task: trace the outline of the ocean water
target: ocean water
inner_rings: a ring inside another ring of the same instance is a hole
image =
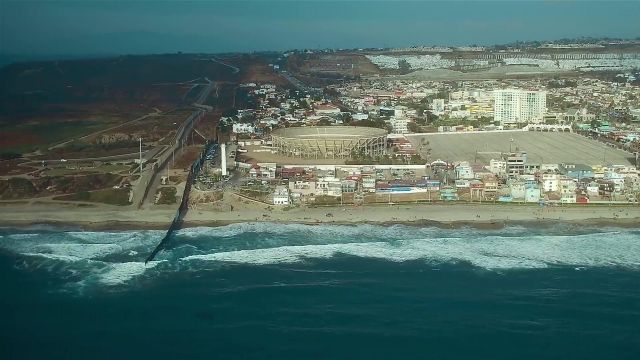
[[[144,259],[162,237],[163,231],[88,232],[48,228],[0,229],[0,359],[362,359],[640,359],[640,230],[556,225],[544,228],[509,227],[498,230],[420,228],[400,225],[391,226],[285,225],[265,223],[244,223],[215,228],[192,228],[179,231],[167,249],[145,267]]]

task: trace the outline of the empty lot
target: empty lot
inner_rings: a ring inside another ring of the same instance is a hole
[[[459,161],[468,161],[472,163],[488,164],[491,159],[499,159],[502,153],[518,150],[528,152],[528,162],[549,164],[560,163],[581,163],[589,165],[608,164],[626,165],[635,163],[635,157],[631,154],[621,150],[610,147],[600,142],[572,133],[542,132],[515,132],[453,133],[440,133],[425,135],[406,135],[414,147],[418,148],[422,138],[427,140],[431,149],[431,160],[439,159],[452,162]]]

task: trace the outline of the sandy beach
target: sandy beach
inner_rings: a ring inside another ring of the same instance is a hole
[[[633,227],[640,227],[640,206],[563,206],[542,208],[536,205],[452,204],[403,204],[399,205],[374,205],[361,207],[341,206],[308,208],[304,207],[285,209],[266,206],[262,208],[253,206],[232,211],[217,211],[210,209],[190,209],[182,227],[207,226],[217,226],[241,222],[262,222],[315,224],[330,223],[340,224],[387,223],[398,223],[440,227],[472,226],[480,228],[493,228],[515,223],[537,223],[541,224],[559,222],[582,223],[586,225],[599,225]],[[104,206],[88,209],[70,205],[0,205],[0,226],[9,227],[22,227],[42,224],[65,227],[99,230],[152,229],[167,229],[175,214],[175,210],[170,208],[163,209],[139,210],[128,207],[118,207]]]

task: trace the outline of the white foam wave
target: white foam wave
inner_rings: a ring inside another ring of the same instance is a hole
[[[137,277],[143,275],[146,271],[155,267],[163,261],[153,261],[146,264],[143,262],[136,262],[114,263],[106,267],[95,276],[96,279],[100,284],[108,286],[114,286],[124,284]]]
[[[440,263],[453,262],[466,262],[485,269],[538,268],[543,268],[552,265],[599,266],[617,266],[633,268],[640,268],[640,239],[630,234],[620,234],[616,237],[593,235],[571,236],[539,236],[523,238],[492,236],[480,240],[468,238],[415,239],[390,242],[370,242],[291,246],[285,246],[263,249],[241,250],[188,256],[181,259],[183,261],[211,261],[252,264],[256,265],[299,262],[308,259],[330,258],[340,254],[366,258],[374,258],[400,262],[404,261],[421,260]]]
[[[262,222],[254,223],[240,223],[217,227],[198,227],[183,229],[177,232],[178,236],[190,238],[225,237],[232,237],[250,233],[256,233],[262,235],[286,235],[302,233],[306,236],[318,236],[326,238],[335,238],[346,239],[354,237],[359,237],[385,239],[400,239],[408,237],[422,237],[437,236],[442,237],[478,234],[478,230],[465,228],[454,231],[432,227],[421,227],[401,225],[393,225],[389,226],[365,224],[349,225],[329,225],[285,224]],[[519,231],[525,228],[509,228],[508,232]]]
[[[21,255],[32,257],[36,257],[45,259],[61,261],[66,262],[74,262],[84,260],[84,259],[76,256],[68,255],[55,254],[45,253],[25,253]]]
[[[134,251],[154,246],[159,240],[158,234],[146,232],[121,232],[111,233],[89,232],[69,232],[26,234],[13,234],[0,237],[0,248],[18,254],[32,254],[36,253],[66,255],[86,259],[94,259],[111,255],[130,253]]]
[[[57,255],[68,255],[74,257],[86,259],[93,259],[123,252],[122,246],[115,244],[80,244],[58,243],[56,244],[40,244],[33,246],[32,250],[38,253],[45,253]]]
[[[69,232],[63,233],[68,237],[70,237],[84,243],[117,243],[127,241],[150,241],[148,240],[159,241],[165,232],[156,230],[145,230],[143,231],[127,231],[105,232]]]

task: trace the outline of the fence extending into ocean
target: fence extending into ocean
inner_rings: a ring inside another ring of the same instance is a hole
[[[168,230],[164,237],[147,258],[145,264],[153,260],[158,253],[165,247],[172,237],[175,231],[180,229],[181,225],[189,207],[189,197],[191,189],[206,160],[206,155],[209,151],[211,147],[216,145],[216,142],[208,141],[204,149],[191,166],[189,172],[180,205]]]

